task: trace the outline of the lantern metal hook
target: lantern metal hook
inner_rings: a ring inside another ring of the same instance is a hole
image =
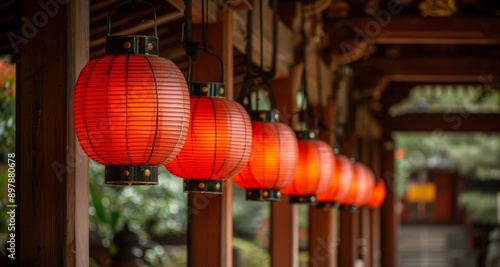
[[[108,38],[111,34],[111,20],[112,14],[115,9],[125,5],[133,2],[136,3],[143,3],[148,5],[152,8],[153,12],[154,20],[154,35],[157,39],[158,38],[157,21],[156,9],[155,9],[154,5],[147,1],[143,0],[127,0],[117,4],[112,7],[108,14],[107,23],[108,32],[107,34]]]

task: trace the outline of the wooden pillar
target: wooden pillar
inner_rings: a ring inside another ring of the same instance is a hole
[[[344,209],[340,209],[340,239],[339,258],[339,262],[338,266],[345,267],[343,266],[349,267],[354,266],[354,263],[358,257],[358,244],[357,242],[359,238],[359,210],[353,211]]]
[[[271,267],[280,267],[285,266],[298,267],[298,206],[288,204],[289,198],[286,194],[281,196],[281,201],[271,203],[271,218],[270,243]]]
[[[380,256],[381,258],[380,251],[380,247],[381,237],[380,233],[381,229],[380,220],[380,209],[376,209],[374,210],[370,210],[370,230],[371,228],[370,235],[370,247],[372,250],[371,257],[371,261],[370,259],[371,265],[368,266],[370,267],[380,267]]]
[[[371,265],[371,254],[372,250],[371,245],[370,247],[371,242],[370,238],[372,229],[370,227],[370,221],[369,210],[366,206],[359,209],[360,222],[359,237],[358,243],[359,241],[360,255],[366,267]],[[371,152],[370,154],[371,146],[371,141],[368,136],[365,136],[360,143],[361,145],[361,152],[359,156],[361,162],[367,166],[368,168],[372,169],[371,162]],[[369,133],[369,130],[365,129],[365,133],[367,130]]]
[[[15,34],[24,40],[19,40],[19,45],[15,45],[17,65],[16,81],[17,85],[16,122],[17,126],[16,139],[16,221],[16,256],[17,266],[88,266],[88,159],[81,150],[75,137],[73,117],[73,93],[76,76],[88,61],[89,47],[89,0],[63,1],[46,1],[44,7],[31,1],[21,0],[18,4],[18,30]]]
[[[289,205],[289,199],[287,195],[282,195],[281,201],[271,203],[271,217],[270,240],[271,267],[276,267],[289,266],[294,267],[298,266],[298,207],[294,205]],[[274,81],[274,89],[276,97],[276,102],[277,108],[282,116],[283,122],[288,124],[293,119],[291,115],[296,111],[295,97],[298,89],[295,79],[300,71],[299,68],[292,68],[290,77],[279,79]]]
[[[359,210],[353,211],[344,209],[340,209],[340,244],[338,256],[339,258],[339,262],[338,266],[343,267],[345,266],[348,267],[354,266],[354,262],[358,257],[358,247],[357,242],[359,238]],[[353,133],[345,133],[342,145],[342,154],[348,155],[352,155],[354,151],[354,138],[356,138]]]
[[[315,207],[309,207],[309,267],[337,267],[337,229],[338,209],[319,209]],[[333,101],[330,101],[325,109],[324,122],[329,129],[335,129],[335,106]],[[332,145],[335,144],[335,134],[331,131],[324,131],[320,133],[320,139]]]
[[[398,219],[395,212],[395,206],[396,198],[395,194],[394,163],[394,142],[391,138],[387,138],[380,143],[382,149],[381,160],[381,171],[382,177],[386,183],[387,191],[386,198],[381,208],[381,236],[383,237],[381,241],[381,262],[384,267],[397,267],[397,234],[399,225],[398,223]]]
[[[370,237],[371,257],[371,267],[381,267],[381,220],[380,212],[381,214],[380,208],[375,210],[371,210],[370,215],[370,225],[371,233]],[[381,148],[379,140],[373,140],[373,143],[371,147],[371,166],[374,173],[377,178],[381,178]]]
[[[210,267],[228,267],[232,266],[232,238],[233,234],[232,215],[232,181],[225,181],[223,195],[192,193],[188,194],[188,266],[193,267],[203,266]],[[222,56],[225,65],[224,72],[226,87],[226,99],[233,99],[233,53],[232,26],[233,14],[231,11],[227,11],[222,22],[208,26],[208,35],[207,45],[211,51]],[[220,64],[215,57],[205,54],[200,50],[197,61],[193,63],[193,82],[220,82],[221,73],[220,68]],[[194,36],[200,41],[201,32],[201,27],[197,26],[194,30]]]
[[[336,253],[337,247],[337,219],[338,209],[329,209],[325,210],[314,207],[309,207],[309,267],[333,267],[337,266],[337,257]]]

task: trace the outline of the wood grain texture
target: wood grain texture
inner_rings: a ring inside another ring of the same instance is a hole
[[[70,3],[69,8],[71,16],[68,29],[69,33],[68,46],[68,73],[67,78],[68,82],[67,107],[67,135],[68,149],[66,157],[67,166],[74,166],[68,173],[68,186],[67,199],[69,207],[74,211],[67,214],[67,223],[68,227],[66,237],[67,244],[73,244],[66,246],[66,254],[71,256],[66,258],[66,266],[70,266],[85,267],[89,266],[89,217],[88,210],[89,197],[88,158],[81,148],[76,137],[74,126],[73,113],[73,104],[74,86],[79,73],[89,60],[89,0],[75,0]]]
[[[75,244],[74,213],[74,185],[71,175],[63,169],[56,172],[52,167],[56,162],[66,167],[67,148],[73,144],[68,143],[69,128],[68,119],[68,72],[74,72],[74,68],[69,66],[67,25],[70,16],[66,5],[59,5],[59,10],[53,17],[49,17],[39,6],[30,1],[23,0],[18,2],[18,18],[24,18],[31,22],[37,34],[28,39],[27,43],[22,45],[17,60],[17,116],[16,120],[17,126],[16,138],[17,172],[16,188],[18,188],[17,201],[17,263],[21,266],[74,266],[74,254],[72,250]],[[22,24],[20,20],[18,34],[22,34]]]

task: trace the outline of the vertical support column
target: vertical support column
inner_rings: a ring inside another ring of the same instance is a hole
[[[370,221],[369,210],[366,206],[359,209],[360,223],[360,234],[358,242],[360,253],[361,258],[366,266],[371,266],[371,254],[372,250],[370,237],[371,235]],[[371,143],[368,135],[365,135],[360,143],[361,147],[361,153],[359,156],[361,161],[371,169],[372,169],[371,158]],[[366,128],[365,131],[370,132]]]
[[[337,266],[337,257],[336,253],[337,247],[337,209],[331,209],[325,210],[314,207],[309,207],[309,267],[333,267]]]
[[[354,262],[358,257],[358,249],[357,242],[359,238],[359,211],[353,211],[342,209],[340,211],[340,237],[339,258],[339,262],[338,266],[342,267],[346,266],[347,267],[354,266]],[[342,144],[342,148],[343,154],[348,155],[352,155],[354,151],[354,146],[353,142],[355,137],[353,133],[346,133]]]
[[[192,193],[188,194],[188,266],[196,267],[200,266],[213,267],[227,267],[232,266],[232,189],[232,181],[225,181],[223,195]],[[224,74],[226,86],[226,95],[227,99],[233,99],[233,70],[232,11],[227,11],[223,21],[208,26],[208,36],[207,45],[210,50],[219,55],[221,55],[224,61]],[[200,51],[198,55],[198,60],[193,63],[193,81],[204,82],[208,81],[213,82],[220,82],[221,73],[220,64],[216,58]],[[201,26],[197,26],[193,28],[195,39],[201,38]]]
[[[69,33],[68,48],[69,46],[68,81],[67,111],[68,129],[67,138],[69,148],[66,157],[66,161],[69,167],[75,166],[68,171],[68,183],[74,183],[69,189],[67,195],[67,200],[70,207],[74,205],[74,212],[69,215],[66,221],[70,221],[74,217],[74,230],[67,232],[66,238],[66,242],[71,244],[72,232],[74,232],[74,248],[67,246],[67,254],[75,253],[75,266],[82,267],[89,266],[89,241],[88,237],[89,229],[89,219],[88,209],[89,197],[88,158],[81,148],[76,137],[73,116],[73,109],[74,87],[78,76],[80,72],[89,60],[89,24],[89,0],[77,0],[69,2],[69,8],[71,16],[68,29]],[[72,266],[71,260],[66,259],[66,266]]]
[[[298,207],[289,204],[289,197],[286,195],[281,195],[281,201],[271,203],[271,216],[270,243],[271,265],[273,267],[289,266],[294,267],[298,266]],[[289,123],[293,119],[291,115],[296,111],[295,97],[298,89],[297,83],[294,77],[297,77],[299,72],[298,67],[291,70],[291,77],[279,79],[274,81],[274,86],[275,96],[281,96],[276,98],[276,104],[278,109],[282,116],[284,123]]]
[[[382,148],[381,161],[381,171],[383,179],[386,183],[387,191],[386,198],[381,208],[381,236],[383,236],[381,244],[381,262],[383,267],[393,267],[397,266],[397,238],[396,240],[399,225],[395,210],[395,204],[396,198],[395,193],[394,164],[394,142],[391,138],[387,138],[380,144]]]
[[[370,246],[372,250],[371,257],[371,267],[381,267],[381,223],[380,208],[378,209],[370,211],[370,227],[371,231],[370,242]],[[371,167],[372,167],[376,177],[379,178],[381,177],[381,148],[379,140],[373,140],[371,152]]]
[[[358,257],[358,246],[357,242],[359,238],[359,210],[353,211],[344,209],[340,209],[340,239],[339,258],[339,262],[338,266],[344,267],[345,266],[354,266],[354,263]]]
[[[311,206],[309,209],[309,267],[337,267],[337,227],[338,209],[320,209]],[[324,122],[329,129],[335,129],[335,106],[333,101],[330,101],[325,109]],[[320,139],[330,144],[330,145],[335,143],[335,135],[333,132],[323,131],[320,135]]]
[[[381,237],[380,233],[381,229],[380,220],[380,209],[376,209],[374,210],[370,210],[370,227],[371,229],[370,234],[371,232],[370,241],[370,247],[372,248],[371,259],[371,263],[370,267],[380,267],[380,247]]]
[[[89,44],[89,0],[61,1],[53,1],[51,6],[43,8],[39,5],[34,5],[32,1],[21,0],[18,4],[17,18],[19,19],[17,35],[24,40],[15,46],[17,63],[17,83],[16,122],[17,126],[16,137],[16,223],[15,227],[16,251],[15,257],[18,266],[88,266],[88,159],[80,149],[75,136],[72,109],[75,78],[83,66],[88,62]],[[54,11],[52,15],[47,14],[47,9]]]
[[[232,243],[233,235],[233,216],[232,211],[233,189],[233,185],[232,180],[226,181],[223,193],[222,206],[222,224],[221,226],[222,230],[221,237],[222,241],[221,258],[221,267],[232,267],[233,265]],[[234,82],[233,80],[234,72],[233,51],[234,53],[233,40],[233,11],[228,10],[224,13],[223,28],[222,55],[225,65],[225,81],[227,93],[227,99],[234,99]]]

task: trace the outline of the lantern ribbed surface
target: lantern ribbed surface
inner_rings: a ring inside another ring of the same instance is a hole
[[[169,60],[157,56],[125,54],[121,55],[109,55],[92,60],[83,68],[76,83],[74,99],[74,114],[76,133],[81,146],[87,155],[95,161],[105,165],[144,165],[157,166],[162,165],[174,158],[181,149],[187,136],[190,109],[188,88],[184,78],[177,66]]]
[[[348,158],[339,154],[335,158],[335,166],[334,173],[331,179],[330,187],[325,191],[317,196],[317,200],[320,202],[337,202],[341,200],[347,196],[350,191],[353,178],[353,168],[352,164]]]
[[[371,209],[376,209],[380,207],[384,201],[386,194],[386,188],[384,180],[380,179],[378,179],[374,187],[373,188],[370,198],[368,202],[368,207]]]
[[[233,178],[233,181],[239,186],[246,189],[283,189],[292,182],[296,168],[298,159],[298,146],[295,134],[290,127],[282,123],[276,122],[252,122],[252,148],[249,161],[238,175]]]
[[[239,172],[246,164],[250,156],[252,139],[252,126],[248,115],[245,109],[237,103],[220,97],[193,96],[191,99],[191,117],[190,126],[185,144],[183,148],[176,158],[165,166],[167,170],[178,177],[190,180],[225,180],[231,178]]]
[[[334,156],[330,147],[326,142],[319,140],[298,140],[299,156],[297,167],[292,183],[281,192],[293,196],[314,196],[325,191],[329,187],[334,168]]]
[[[359,207],[366,205],[370,197],[375,181],[373,173],[364,165],[356,161],[353,166],[353,179],[351,188],[349,193],[340,203],[344,205],[353,205]]]

